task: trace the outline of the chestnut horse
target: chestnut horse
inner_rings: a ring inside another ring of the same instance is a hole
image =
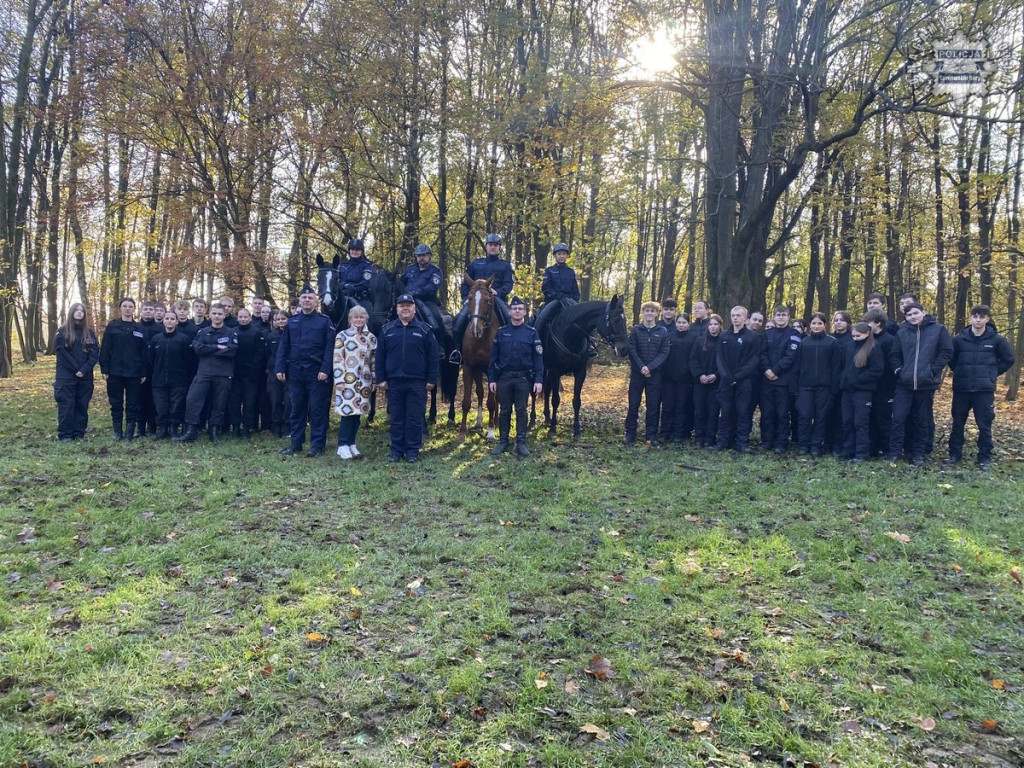
[[[466,439],[468,413],[472,402],[473,387],[475,386],[477,402],[477,428],[482,428],[483,420],[482,410],[485,389],[483,379],[489,365],[492,347],[499,327],[499,320],[491,287],[494,278],[475,280],[464,274],[464,281],[469,287],[467,299],[468,325],[463,338],[462,349],[462,375],[463,383],[462,420],[459,435],[460,443]],[[497,403],[495,395],[487,387],[488,428],[486,439],[493,439],[497,418]]]

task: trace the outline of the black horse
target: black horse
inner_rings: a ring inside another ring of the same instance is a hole
[[[581,391],[587,375],[591,334],[596,330],[601,338],[610,345],[616,357],[627,355],[628,338],[622,298],[616,295],[609,301],[588,301],[564,308],[546,325],[542,339],[544,370],[543,387],[545,423],[549,428],[549,435],[555,435],[557,425],[557,413],[560,402],[560,381],[563,376],[571,373],[574,377],[573,403],[574,413],[573,437],[578,440],[581,435],[580,411],[581,403]],[[535,400],[531,416],[531,423],[535,418]]]

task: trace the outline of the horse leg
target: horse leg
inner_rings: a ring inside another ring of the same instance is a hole
[[[476,416],[476,425],[477,429],[482,429],[483,425],[483,413],[482,413],[484,397],[483,377],[482,373],[478,372],[474,374],[474,381],[476,392],[477,409]],[[494,435],[489,433],[488,438]]]
[[[487,394],[488,422],[489,428],[487,432],[487,438],[492,440],[495,439],[495,428],[498,423],[498,407],[496,394],[488,389]]]
[[[551,410],[552,388],[557,388],[558,384],[558,380],[551,375],[550,369],[546,369],[544,375],[544,386],[543,390],[544,400],[544,418],[545,426],[551,427]]]
[[[459,432],[459,443],[464,442],[467,434],[467,421],[468,415],[472,402],[472,375],[467,365],[462,366],[463,381],[462,416],[461,424]]]
[[[432,425],[436,423],[437,411],[437,386],[431,391],[430,406],[427,422],[425,423]]]
[[[587,369],[585,365],[574,375],[574,393],[573,397],[574,419],[573,434],[574,440],[578,440],[581,436],[581,423],[580,419],[581,399],[581,393],[586,377]]]
[[[376,413],[376,390],[372,390],[370,397],[370,408],[367,417],[367,425],[372,423]]]
[[[531,390],[530,397],[530,408],[529,429],[533,429],[536,422],[536,404],[537,396],[535,392]]]
[[[549,425],[549,433],[552,437],[556,434],[557,424],[557,412],[560,405],[560,380],[555,380],[552,382],[551,397],[551,413]]]

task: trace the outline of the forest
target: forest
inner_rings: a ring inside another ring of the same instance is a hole
[[[720,312],[737,303],[760,309],[787,302],[802,317],[814,310],[862,309],[868,291],[886,293],[891,315],[898,294],[915,291],[940,322],[959,329],[975,303],[991,304],[996,324],[1024,353],[1020,223],[1024,104],[1024,5],[1006,0],[661,0],[51,0],[12,0],[0,16],[0,244],[0,378],[13,375],[16,352],[25,363],[49,353],[68,304],[83,300],[101,328],[121,295],[164,300],[228,293],[243,301],[255,293],[281,306],[311,277],[316,254],[343,253],[349,237],[364,237],[372,263],[388,269],[409,264],[415,244],[428,243],[448,280],[442,291],[451,305],[464,265],[481,254],[485,233],[500,232],[517,275],[517,293],[534,300],[553,242],[569,242],[585,300],[622,293],[634,318],[643,300],[677,296],[685,309],[704,297]],[[937,50],[980,50],[963,86],[948,85],[952,63]],[[1008,377],[1015,398],[1019,369]]]

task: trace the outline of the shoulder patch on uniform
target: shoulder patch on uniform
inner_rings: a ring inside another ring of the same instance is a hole
[[[438,285],[440,284],[441,280],[440,276],[436,274],[432,276],[432,280],[433,284]]]
[[[541,343],[537,343],[536,345],[535,343],[535,352],[538,354],[543,354],[543,347]]]

